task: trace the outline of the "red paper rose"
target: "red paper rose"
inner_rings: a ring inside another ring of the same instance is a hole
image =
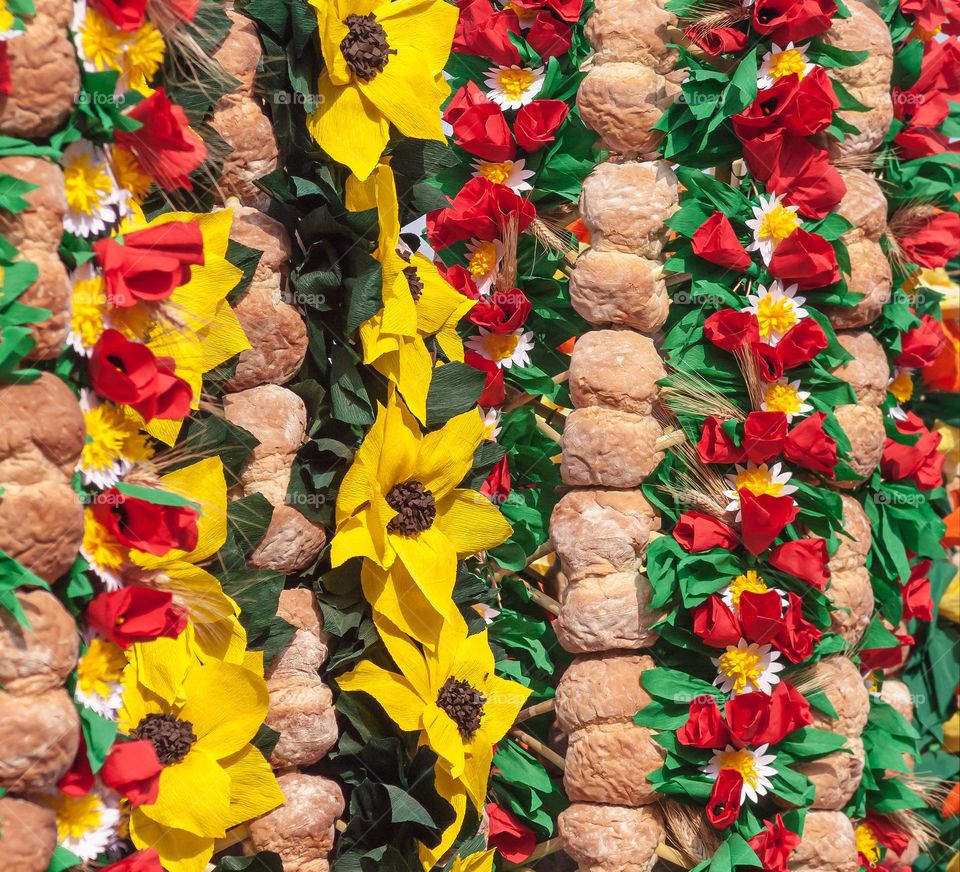
[[[693,631],[706,645],[716,648],[725,648],[738,643],[742,636],[741,627],[735,615],[719,596],[713,595],[693,610]]]
[[[543,60],[553,57],[565,55],[569,51],[572,40],[572,29],[569,24],[559,21],[551,14],[547,12],[539,12],[536,17],[533,24],[526,34],[526,39],[529,44]]]
[[[726,309],[709,315],[704,324],[704,335],[711,343],[724,350],[732,352],[746,344],[751,344],[759,340],[759,329],[756,316],[748,312],[744,312],[732,309]]]
[[[509,497],[512,488],[507,455],[504,455],[494,466],[480,488],[480,492],[500,506]]]
[[[690,701],[688,721],[677,731],[677,740],[683,745],[706,749],[722,749],[730,742],[730,736],[714,697],[704,696]]]
[[[901,590],[903,605],[903,616],[905,620],[916,618],[925,621],[933,621],[933,603],[931,597],[930,581],[928,575],[931,565],[931,560],[922,560],[913,567],[908,580],[903,586]]]
[[[518,8],[529,11],[538,11],[545,8],[567,23],[575,23],[579,18],[584,0],[514,0],[514,5]]]
[[[778,278],[786,285],[796,284],[802,290],[822,288],[836,283],[840,278],[840,271],[833,246],[819,234],[809,232],[798,227],[792,234],[775,248],[768,267],[770,274]]]
[[[165,190],[185,189],[193,190],[188,176],[202,164],[206,156],[206,147],[202,138],[191,129],[183,108],[169,100],[163,88],[159,88],[151,95],[135,105],[126,113],[128,117],[141,123],[141,128],[129,132],[116,129],[115,140],[117,146],[132,153],[142,168]]]
[[[745,489],[739,490],[742,519],[742,536],[745,547],[753,554],[758,554],[764,551],[796,517],[799,511],[792,497],[767,494],[756,495]]]
[[[774,821],[765,820],[763,830],[747,841],[749,845],[757,856],[764,872],[788,872],[788,861],[791,854],[801,841],[800,836],[786,828],[781,815],[777,814]]]
[[[431,246],[436,250],[445,248],[458,241],[471,238],[489,241],[500,238],[512,219],[516,219],[518,232],[522,232],[536,216],[535,207],[527,200],[519,196],[506,186],[496,184],[483,177],[474,177],[468,181],[447,208],[430,212],[427,216],[427,232]]]
[[[713,785],[706,809],[707,818],[716,829],[725,829],[734,824],[739,816],[741,804],[741,797],[743,786],[743,777],[739,771],[732,769],[722,769]]]
[[[813,653],[814,647],[823,635],[822,631],[806,620],[802,614],[802,599],[791,591],[788,595],[789,604],[784,614],[783,622],[775,639],[776,647],[793,663],[799,663],[810,658]]]
[[[126,234],[122,244],[111,238],[104,238],[94,243],[93,248],[102,271],[108,300],[112,306],[124,308],[136,305],[139,301],[156,302],[169,298],[177,288],[187,283],[191,276],[190,266],[204,264],[203,240],[198,221],[179,221],[156,226]]]
[[[444,113],[445,120],[452,125],[454,140],[458,146],[486,161],[501,162],[514,159],[516,148],[508,123],[500,106],[487,98],[473,82],[469,82],[457,91]]]
[[[894,820],[888,817],[869,812],[866,818],[866,822],[880,843],[900,855],[910,846],[911,836],[900,828]]]
[[[511,31],[519,35],[520,27],[516,13],[512,11],[495,11],[489,0],[463,0],[459,3],[460,11],[452,46],[453,52],[486,58],[499,65],[508,66],[520,63],[520,54],[511,41],[509,35]]]
[[[104,592],[95,597],[87,607],[86,616],[87,623],[98,633],[124,649],[137,642],[148,641],[160,637],[177,638],[186,626],[187,618],[185,611],[174,606],[171,592],[133,586],[128,586],[112,592]]]
[[[742,112],[732,118],[734,130],[741,139],[748,140],[767,131],[781,129],[794,136],[802,137],[814,135],[827,129],[831,125],[833,112],[839,105],[832,84],[822,68],[818,67],[802,79],[794,74],[779,78],[772,87],[760,91],[753,103]]]
[[[894,138],[893,142],[902,158],[906,160],[912,160],[940,153],[957,151],[957,147],[945,135],[938,131],[915,128],[911,127],[900,131]]]
[[[163,872],[158,853],[153,847],[130,855],[119,861],[105,868],[100,872]]]
[[[837,463],[837,445],[835,440],[824,431],[823,424],[826,419],[826,413],[816,411],[791,429],[784,444],[784,455],[790,462],[803,467],[832,477]]]
[[[90,0],[90,6],[103,17],[107,18],[116,28],[129,33],[136,31],[145,24],[146,17],[146,10],[147,0]]]
[[[935,361],[946,346],[946,340],[941,323],[930,315],[925,314],[920,317],[921,324],[902,334],[901,341],[901,351],[894,360],[897,366],[908,368],[922,368]]]
[[[507,291],[494,290],[489,296],[480,298],[476,306],[471,309],[467,316],[468,320],[478,326],[486,328],[496,333],[511,333],[524,325],[532,309],[529,299],[518,288]]]
[[[696,255],[710,262],[730,269],[745,270],[751,263],[751,257],[739,240],[727,216],[719,211],[715,211],[702,226],[696,230],[692,238],[692,249]]]
[[[554,141],[556,132],[569,114],[569,105],[561,100],[542,99],[530,102],[519,109],[514,124],[514,134],[518,143],[526,152],[534,152]]]
[[[826,540],[817,538],[793,540],[782,544],[773,549],[768,556],[768,562],[775,568],[808,583],[819,590],[825,590],[830,578],[830,571],[828,567],[829,556]]]
[[[748,694],[738,694],[725,703],[725,715],[732,739],[739,746],[775,745],[796,730],[813,723],[813,717],[806,699],[788,681],[780,681],[769,695],[758,691]]]
[[[722,464],[741,463],[745,457],[744,449],[737,446],[716,417],[711,416],[705,419],[700,439],[697,446],[700,459],[705,463],[718,463]]]
[[[821,326],[812,318],[803,318],[796,324],[782,337],[775,350],[778,358],[784,370],[788,370],[808,363],[827,347],[827,338]]]
[[[747,34],[732,27],[725,27],[713,28],[706,31],[693,27],[686,27],[683,34],[692,42],[711,56],[716,56],[722,54],[739,52],[747,45]]]
[[[697,553],[716,548],[731,550],[739,544],[739,539],[736,533],[730,526],[711,516],[692,510],[683,513],[678,519],[672,534],[675,539],[687,552]]]
[[[485,806],[489,827],[488,841],[490,846],[495,847],[507,862],[514,863],[523,863],[530,857],[536,845],[536,836],[530,828],[524,825],[519,818],[492,801]]]
[[[95,495],[92,508],[94,518],[107,529],[116,540],[126,547],[162,556],[172,549],[191,551],[196,547],[198,536],[198,513],[193,507],[161,505],[121,493],[114,487]]]
[[[100,775],[105,784],[125,798],[133,806],[154,804],[158,798],[160,775],[164,769],[150,740],[140,740],[130,742],[118,741],[113,745],[104,762]]]
[[[180,419],[189,414],[192,390],[187,382],[176,375],[171,360],[164,358],[157,358],[147,346],[127,339],[118,330],[108,329],[101,336],[94,347],[88,364],[91,383],[95,392],[101,396],[120,404],[129,405],[147,421],[154,419]]]
[[[77,751],[70,769],[61,777],[56,786],[64,794],[71,797],[79,797],[88,795],[95,783],[95,777],[89,759],[85,740],[82,729],[79,729],[79,742]]]
[[[464,360],[468,365],[485,373],[486,379],[483,391],[477,402],[481,406],[485,407],[498,406],[502,404],[505,398],[505,388],[503,372],[496,363],[469,349],[465,349]]]
[[[740,595],[739,610],[745,638],[757,644],[768,644],[777,634],[782,624],[782,607],[779,593],[773,591],[759,592],[745,591]]]
[[[897,429],[904,435],[916,435],[920,438],[912,445],[905,445],[888,438],[885,442],[881,463],[881,471],[886,480],[895,482],[910,479],[923,491],[933,490],[941,485],[943,477],[942,472],[946,455],[937,450],[942,438],[941,434],[928,430],[921,419],[909,411],[906,420],[896,422]]]
[[[935,269],[944,266],[960,252],[960,216],[955,212],[932,209],[930,215],[920,220],[908,231],[898,237],[898,241],[908,261],[925,268]]]
[[[881,669],[894,669],[902,665],[908,652],[903,650],[914,644],[915,640],[913,636],[908,634],[894,633],[899,644],[887,648],[861,649],[861,670],[870,671]]]
[[[759,411],[749,413],[744,423],[743,447],[748,461],[758,464],[762,464],[780,455],[787,435],[787,420],[784,412],[767,412]]]
[[[753,9],[753,26],[756,31],[767,36],[780,45],[790,42],[798,43],[827,30],[831,27],[831,20],[837,11],[836,3],[832,0],[756,0]]]

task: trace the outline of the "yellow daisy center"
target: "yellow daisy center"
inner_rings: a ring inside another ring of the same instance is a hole
[[[796,414],[801,411],[802,403],[797,389],[789,384],[773,383],[767,387],[764,398],[767,411],[776,412],[782,412],[786,414]]]
[[[80,30],[82,48],[85,59],[99,70],[111,69],[121,71],[124,51],[124,43],[128,35],[117,29],[105,18],[92,9],[88,9]]]
[[[781,242],[790,236],[801,223],[796,213],[781,204],[777,204],[765,213],[758,229],[758,236],[771,239],[776,243]]]
[[[107,469],[115,461],[122,458],[133,461],[147,459],[154,453],[145,437],[140,432],[135,422],[126,416],[120,408],[110,403],[105,403],[84,413],[87,433],[87,440],[82,453],[81,464],[84,469],[90,471],[99,471]]]
[[[768,589],[763,579],[759,576],[755,570],[748,570],[745,574],[741,574],[731,582],[730,591],[733,603],[736,608],[739,608],[741,595],[746,592],[765,593]]]
[[[740,773],[745,784],[755,789],[759,783],[759,777],[754,756],[751,752],[745,749],[724,752],[719,755],[719,766],[721,770],[734,770]]]
[[[483,346],[489,358],[497,362],[508,359],[512,356],[519,342],[519,336],[512,334],[500,334],[490,333],[483,337]]]
[[[761,337],[766,338],[773,333],[784,333],[797,322],[794,303],[790,298],[784,298],[774,299],[770,296],[766,296],[758,302],[757,320]]]
[[[97,276],[92,278],[79,281],[75,284],[72,293],[71,329],[85,348],[92,348],[105,330],[103,307],[106,301],[102,277]]]
[[[497,253],[495,245],[491,242],[481,242],[469,256],[468,264],[468,268],[474,280],[487,276],[495,267],[497,260]]]
[[[85,796],[75,797],[61,793],[51,799],[51,806],[57,811],[57,821],[58,841],[62,843],[69,839],[77,840],[100,826],[103,807],[102,801],[94,792]]]
[[[742,692],[749,683],[756,687],[763,670],[760,655],[752,650],[731,649],[719,657],[719,669],[725,677],[734,679],[733,689],[737,693]],[[737,768],[730,766],[722,766],[722,768]]]
[[[867,860],[871,867],[875,866],[880,858],[880,854],[879,843],[871,827],[865,823],[862,823],[856,827],[856,845],[858,853],[863,855]]]
[[[514,165],[513,161],[507,161],[501,162],[481,162],[478,166],[478,174],[496,184],[504,184],[509,177]]]
[[[91,511],[87,510],[84,521],[83,551],[96,566],[106,569],[119,569],[125,562],[127,555],[127,550],[111,536],[107,529],[96,521]]]
[[[72,159],[64,169],[66,196],[70,209],[77,213],[86,214],[91,212],[112,189],[112,181],[106,165],[93,160],[90,155],[82,153]]]
[[[122,674],[127,662],[123,651],[115,644],[107,640],[97,638],[92,641],[87,651],[79,661],[77,669],[78,678],[77,687],[83,694],[108,697],[112,691],[111,684],[121,684]]]
[[[140,204],[148,192],[152,183],[152,177],[144,171],[134,156],[127,150],[115,147],[111,148],[111,164],[118,186],[129,192],[136,203]]]
[[[746,489],[756,496],[767,494],[776,496],[781,493],[784,485],[773,482],[769,470],[764,467],[742,470],[736,477],[736,490]]]
[[[516,69],[510,68],[501,70],[497,76],[497,83],[502,93],[512,100],[520,100],[533,83],[535,78],[532,71],[524,68]]]
[[[892,381],[888,388],[900,404],[909,401],[912,397],[914,389],[913,378],[907,373],[901,372]]]
[[[152,23],[147,22],[133,34],[123,59],[123,71],[131,86],[135,88],[147,83],[153,78],[163,61],[165,52],[165,43],[159,30]]]
[[[770,73],[773,78],[778,79],[788,75],[795,74],[801,79],[805,76],[806,62],[802,53],[793,48],[782,52],[772,54],[770,60]]]
[[[6,2],[2,2],[0,5],[0,31],[8,31],[14,28],[15,22],[15,18],[10,11]]]

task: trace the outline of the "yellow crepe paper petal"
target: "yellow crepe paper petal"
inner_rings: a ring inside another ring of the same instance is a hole
[[[157,824],[212,838],[222,837],[230,823],[230,778],[216,759],[195,744],[180,763],[165,766],[161,773],[158,797],[154,804],[141,807],[144,815]]]
[[[204,872],[213,854],[214,839],[196,835],[183,831],[160,826],[146,817],[142,809],[133,809],[129,823],[130,835],[135,847],[141,850],[152,848],[157,850],[163,867],[166,872]]]
[[[335,680],[342,691],[364,692],[376,700],[402,731],[417,731],[421,729],[424,702],[406,678],[383,669],[364,659],[350,672]]]

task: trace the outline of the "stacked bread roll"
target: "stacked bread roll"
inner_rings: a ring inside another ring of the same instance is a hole
[[[653,338],[666,319],[668,302],[661,257],[667,234],[666,222],[678,206],[678,180],[667,164],[653,159],[660,134],[651,129],[679,89],[670,79],[677,55],[664,44],[675,18],[658,3],[600,0],[586,27],[594,62],[576,98],[584,121],[600,135],[602,146],[613,154],[584,181],[580,212],[592,242],[577,260],[570,279],[571,304],[596,329],[577,339],[570,363],[569,384],[573,408],[564,427],[561,475],[571,490],[558,502],[551,519],[551,540],[561,563],[563,589],[555,628],[560,645],[577,656],[557,688],[557,723],[569,738],[564,779],[571,806],[560,815],[559,830],[566,850],[582,870],[650,870],[656,862],[656,847],[664,839],[664,822],[647,777],[662,764],[662,752],[650,731],[633,723],[632,716],[649,701],[642,688],[642,675],[654,662],[634,651],[654,643],[656,614],[649,608],[651,591],[642,567],[648,540],[661,522],[639,488],[664,457],[664,431],[657,418],[659,381],[666,373]]]

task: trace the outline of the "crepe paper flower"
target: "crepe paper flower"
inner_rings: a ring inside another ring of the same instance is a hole
[[[761,645],[741,639],[736,646],[727,646],[725,653],[718,658],[710,658],[719,671],[713,683],[719,687],[722,692],[736,694],[758,691],[769,694],[780,679],[777,674],[785,668],[784,664],[777,662],[781,652],[772,649],[771,645]]]
[[[776,755],[766,754],[769,745],[764,744],[752,749],[738,749],[728,744],[725,750],[714,753],[707,765],[703,768],[703,772],[713,780],[717,778],[722,770],[732,769],[740,773],[743,779],[741,804],[748,799],[755,804],[772,789],[771,777],[777,775],[777,770],[769,764],[776,760]]]
[[[768,384],[764,391],[764,398],[761,404],[761,410],[768,412],[782,412],[785,416],[788,423],[793,421],[795,417],[808,414],[813,411],[813,406],[806,402],[810,396],[810,392],[800,390],[800,380],[789,381],[785,378],[780,378],[775,382]]]
[[[750,463],[745,466],[737,464],[735,475],[727,475],[726,480],[730,488],[723,492],[731,500],[725,510],[738,512],[736,520],[740,521],[740,490],[746,490],[755,495],[787,496],[796,492],[797,486],[789,484],[793,474],[782,470],[782,464],[778,463],[771,465]]]
[[[501,424],[501,410],[497,408],[491,408],[485,411],[482,409],[479,410],[482,416],[485,429],[485,433],[484,437],[486,441],[496,442],[499,435],[502,429]]]
[[[118,797],[110,791],[99,787],[82,796],[72,796],[62,792],[49,796],[39,796],[39,801],[57,813],[57,843],[84,861],[93,861],[102,854],[118,846],[121,839],[119,830],[121,817],[118,805]]]
[[[198,511],[192,506],[172,505],[130,495],[115,487],[95,495],[93,502],[94,516],[120,544],[128,548],[146,551],[156,556],[163,556],[174,548],[188,550],[196,546]],[[162,497],[162,491],[155,490],[157,497]]]
[[[103,279],[94,269],[92,264],[88,263],[83,265],[70,276],[72,284],[70,326],[66,341],[79,356],[89,357],[99,339],[108,327],[108,317],[105,290]]]
[[[514,64],[510,66],[495,66],[487,71],[484,82],[489,89],[486,93],[487,97],[505,110],[520,108],[534,101],[543,87],[545,76],[545,67],[530,68]]]
[[[122,407],[110,402],[100,402],[92,392],[82,388],[80,402],[86,429],[86,440],[78,465],[84,484],[91,484],[103,490],[112,486],[137,463],[148,460],[153,456],[154,451],[147,437],[140,430],[137,424],[128,417]]]
[[[426,342],[433,337],[449,361],[463,361],[463,346],[455,326],[474,304],[451,287],[428,258],[401,248],[399,216],[395,180],[390,166],[382,162],[364,183],[353,177],[347,184],[346,206],[354,212],[376,207],[379,221],[378,245],[374,255],[382,266],[382,289],[383,309],[359,326],[359,333],[364,352],[364,362],[372,365],[396,386],[410,409],[421,423],[426,421],[426,404],[433,367],[433,359]]]
[[[913,370],[897,367],[888,381],[887,386],[888,391],[895,397],[896,405],[889,410],[890,416],[897,420],[906,420],[906,413],[902,408],[902,404],[910,401],[913,397],[914,389]]]
[[[152,741],[144,739],[130,742],[119,741],[114,743],[105,759],[99,775],[104,784],[117,793],[132,806],[136,806],[155,803],[159,792],[159,779],[163,769]]]
[[[510,811],[494,802],[488,802],[484,808],[489,822],[488,842],[510,863],[522,863],[528,859],[536,846],[536,834]]]
[[[126,857],[115,863],[103,868],[100,872],[163,872],[158,853],[153,848],[143,851],[139,851]]]
[[[393,2],[361,2],[357,0],[312,0],[319,26],[320,42],[325,68],[318,81],[319,105],[307,119],[308,130],[323,150],[335,160],[349,167],[360,180],[366,179],[375,168],[388,142],[391,124],[405,137],[445,142],[440,120],[440,107],[449,91],[442,73],[448,59],[458,16],[457,9],[441,0],[397,0]]]
[[[809,44],[797,45],[789,41],[785,46],[781,47],[774,42],[771,47],[763,56],[758,72],[758,88],[764,90],[771,87],[780,79],[786,76],[795,75],[801,80],[817,66],[810,63],[807,54]]]
[[[473,240],[466,245],[467,268],[480,294],[485,295],[489,294],[496,279],[503,256],[503,244],[498,240]]]
[[[771,590],[778,593],[786,606],[786,593],[776,588],[769,588],[764,579],[754,570],[749,570],[736,577],[722,592],[721,599],[735,614],[739,613],[741,595],[745,593],[765,593]]]
[[[747,251],[759,250],[765,264],[769,264],[776,247],[793,233],[800,225],[797,206],[782,206],[782,196],[766,196],[760,195],[760,205],[751,207],[755,218],[747,220],[746,226],[753,231],[753,240],[747,247]]]
[[[529,181],[536,174],[531,170],[525,169],[525,159],[517,159],[498,162],[478,161],[473,163],[474,174],[487,179],[494,183],[504,185],[517,193],[533,189]]]
[[[154,24],[140,16],[140,24],[133,28],[122,27],[98,9],[99,3],[88,4],[83,0],[76,0],[71,28],[74,38],[74,44],[86,71],[95,72],[114,70],[121,74],[118,85],[121,90],[140,90],[147,87],[163,63],[166,47],[162,34]]]
[[[535,345],[534,334],[521,328],[509,333],[497,333],[481,327],[478,335],[472,336],[466,341],[465,346],[497,364],[499,368],[508,369],[513,366],[524,367],[530,364],[529,352]]]
[[[8,0],[3,0],[0,3],[0,41],[7,41],[23,35],[24,31],[24,23],[10,8]]]
[[[173,605],[171,593],[137,586],[126,586],[120,590],[101,593],[92,600],[86,610],[86,619],[90,627],[122,649],[128,649],[133,643],[149,641],[164,636],[175,638],[186,628],[187,615]]]
[[[486,851],[473,853],[463,858],[458,854],[455,858],[450,870],[450,872],[492,872],[495,852],[495,849],[492,848]]]
[[[242,659],[247,637],[237,619],[240,610],[236,603],[225,594],[217,578],[198,564],[208,560],[223,546],[227,537],[227,487],[222,461],[216,455],[161,476],[159,486],[201,507],[195,546],[189,550],[172,549],[160,556],[137,550],[130,551],[129,559],[139,582],[172,594],[174,603],[189,614],[196,645],[207,655],[237,663]]]
[[[116,720],[117,713],[122,706],[122,675],[127,663],[127,659],[122,649],[108,639],[94,638],[80,658],[77,667],[77,680],[74,695],[76,700],[105,719]]]
[[[110,159],[112,171],[120,190],[121,204],[125,214],[129,212],[131,205],[141,205],[153,186],[153,177],[144,170],[134,156],[128,151],[114,145],[110,147]]]
[[[869,869],[875,869],[881,858],[881,850],[879,840],[871,827],[864,820],[855,829],[856,844],[859,865]]]
[[[810,315],[803,306],[807,299],[796,295],[798,288],[795,284],[784,287],[783,283],[774,280],[768,288],[763,285],[758,285],[758,293],[748,295],[749,305],[741,311],[755,315],[760,338],[768,344],[775,347],[786,333],[800,320]]]
[[[509,730],[530,692],[529,688],[497,676],[486,630],[469,636],[466,623],[451,603],[434,651],[420,649],[393,623],[382,618],[376,619],[377,628],[400,673],[392,672],[363,659],[352,671],[336,680],[342,691],[366,693],[376,700],[402,731],[419,733],[419,744],[426,745],[436,752],[452,778],[462,779],[471,800],[478,809],[483,806],[494,746]]]
[[[486,431],[477,409],[452,418],[441,429],[423,435],[415,419],[396,395],[391,395],[387,407],[378,407],[377,417],[356,454],[341,487],[336,505],[336,531],[330,551],[334,567],[353,557],[366,557],[385,570],[401,562],[436,613],[446,617],[458,559],[491,548],[505,540],[512,530],[497,509],[478,492],[457,487],[472,467],[473,456]]]
[[[84,533],[80,548],[80,552],[89,565],[90,570],[101,580],[107,590],[117,590],[123,585],[122,572],[128,557],[129,550],[116,540],[110,533],[96,518],[91,507],[86,507],[84,513]]]
[[[250,744],[267,714],[269,697],[263,676],[244,666],[211,659],[201,663],[190,650],[188,633],[175,640],[164,639],[132,647],[133,657],[124,675],[124,705],[118,721],[120,733],[133,739],[151,741],[162,766],[157,801],[131,809],[129,825],[131,840],[138,849],[155,848],[167,872],[202,872],[213,853],[215,839],[223,837],[228,828],[269,811],[284,801],[270,766],[260,752]],[[142,670],[146,685],[138,679]]]
[[[99,234],[122,216],[120,191],[112,172],[109,156],[105,149],[86,140],[81,139],[71,143],[64,151],[61,161],[64,176],[67,210],[64,216],[64,229],[74,235],[87,237]]]
[[[226,297],[242,278],[242,271],[228,261],[226,255],[233,214],[230,208],[206,214],[170,212],[148,221],[138,207],[120,226],[119,233],[124,235],[148,228],[156,228],[172,223],[198,224],[203,240],[202,262],[191,265],[189,280],[179,285],[161,305],[140,303],[125,309],[112,309],[110,316],[110,325],[126,335],[135,335],[159,358],[171,358],[175,363],[177,376],[186,381],[191,390],[190,409],[198,410],[204,374],[251,347],[241,325]],[[168,445],[174,444],[182,426],[182,420],[158,420],[149,422],[143,427],[151,436]]]

